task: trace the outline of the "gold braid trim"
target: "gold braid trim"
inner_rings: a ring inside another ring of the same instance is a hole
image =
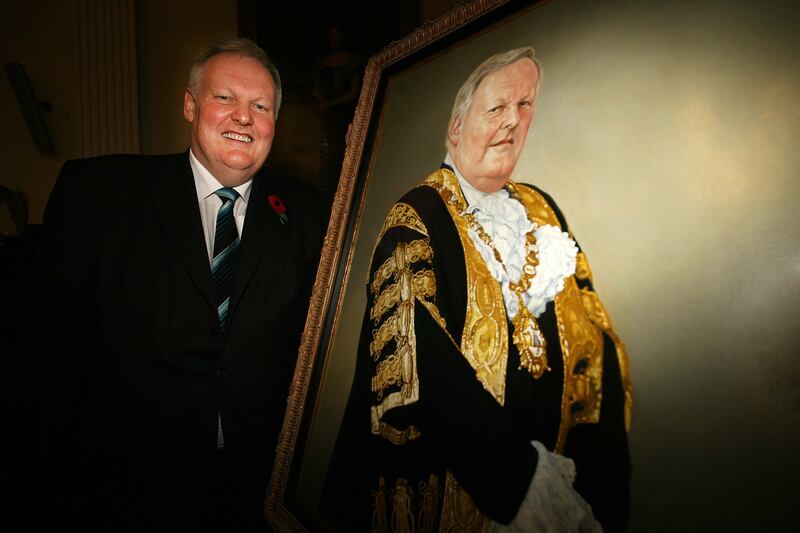
[[[381,421],[379,427],[378,434],[393,444],[398,445],[403,445],[412,440],[419,438],[421,434],[415,426],[411,425],[403,430],[399,430]]]
[[[426,268],[415,273],[412,278],[413,295],[419,299],[432,298],[436,293],[436,286],[435,275],[433,271]]]
[[[381,420],[384,414],[391,409],[416,402],[419,396],[419,385],[416,367],[416,339],[414,325],[414,301],[425,302],[436,295],[436,281],[434,272],[428,268],[413,272],[411,266],[423,260],[430,261],[434,255],[427,240],[415,240],[410,243],[398,242],[392,255],[395,282],[376,297],[369,316],[377,323],[388,310],[396,307],[395,313],[374,331],[370,347],[371,356],[375,361],[379,361],[381,351],[390,340],[395,340],[396,350],[378,363],[370,385],[379,404],[371,407],[371,425],[373,433],[382,436],[395,443],[403,443],[418,436],[417,429],[396,430]],[[384,397],[385,391],[391,387],[400,387],[397,391],[392,392]]]
[[[427,239],[418,239],[405,244],[404,253],[404,261],[407,266],[421,261],[431,262],[433,257],[433,252]],[[370,286],[371,292],[374,294],[391,276],[395,275],[398,269],[394,254],[388,258],[384,262],[378,269]]]
[[[399,303],[401,295],[401,286],[399,282],[394,284],[390,285],[379,294],[370,312],[370,317],[376,324],[385,313],[390,309],[394,307]]]
[[[405,227],[416,231],[427,237],[428,233],[426,228],[421,218],[414,208],[408,204],[398,202],[392,206],[379,232],[376,242],[376,246],[380,241],[388,230],[394,227]]]
[[[399,310],[396,312],[380,325],[380,327],[373,331],[373,339],[370,345],[370,354],[373,360],[377,360],[380,356],[382,350],[388,342],[392,340],[398,335],[399,329]]]
[[[389,286],[377,296],[375,303],[370,312],[370,318],[377,323],[384,314],[390,309],[396,306],[402,300],[406,300],[403,296],[403,291],[410,290],[418,297],[422,298],[435,296],[436,292],[435,280],[435,276],[432,270],[426,269],[415,272],[413,275],[408,275],[412,271],[406,270],[397,274],[400,276],[400,281]]]
[[[383,284],[387,280],[396,273],[397,269],[393,255],[388,257],[375,273],[373,280],[370,285],[370,292],[374,295]]]
[[[564,283],[564,289],[556,296],[555,307],[561,347],[564,357],[564,393],[562,399],[562,412],[556,451],[562,454],[569,429],[580,423],[599,423],[602,393],[603,353],[604,349],[602,332],[590,319],[584,309],[576,280],[572,277],[567,277]]]
[[[610,317],[605,307],[595,292],[587,289],[581,289],[581,299],[583,306],[591,320],[599,327],[606,332],[615,344],[625,396],[625,419],[626,429],[630,432],[633,404],[633,396],[632,383],[630,377],[629,360],[625,346],[614,329],[611,323]],[[586,265],[588,269],[588,261]]]
[[[581,251],[579,251],[576,258],[576,274],[575,274],[578,279],[584,280],[588,279],[589,281],[593,281],[592,273],[587,259],[585,254]]]
[[[376,374],[371,380],[371,391],[378,393],[379,400],[382,396],[382,391],[390,386],[394,385],[402,380],[402,354],[391,354],[379,363]]]

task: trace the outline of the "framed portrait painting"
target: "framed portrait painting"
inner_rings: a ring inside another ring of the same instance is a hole
[[[455,95],[471,71],[492,54],[531,45],[542,67],[534,123],[511,179],[537,185],[557,199],[575,237],[590,260],[597,289],[631,355],[631,375],[644,409],[635,410],[631,440],[634,459],[634,486],[631,529],[680,528],[682,516],[664,511],[698,501],[692,516],[711,516],[716,524],[764,524],[758,502],[734,506],[705,498],[720,481],[711,478],[680,491],[669,490],[686,478],[683,463],[671,463],[664,457],[695,457],[716,467],[730,491],[750,495],[747,479],[761,479],[771,502],[789,502],[785,461],[794,443],[779,426],[759,427],[777,413],[796,426],[796,388],[796,343],[789,327],[797,322],[798,210],[786,208],[800,200],[796,179],[800,165],[794,141],[800,117],[795,98],[800,82],[796,67],[798,9],[789,0],[771,0],[766,6],[717,0],[675,2],[560,0],[539,1],[480,0],[460,5],[369,58],[310,306],[265,507],[266,518],[280,531],[331,530],[320,512],[320,498],[353,378],[371,257],[383,221],[392,204],[439,167],[446,155],[445,136]],[[737,418],[733,427],[753,429],[767,453],[746,442],[737,444],[740,455],[721,456],[714,442],[704,440],[708,420],[719,420],[720,411]],[[760,462],[745,474],[739,456],[776,457],[775,464]],[[754,314],[745,312],[761,301],[771,303]],[[748,293],[741,280],[762,284]],[[735,268],[727,268],[726,257],[736,257]],[[701,365],[714,367],[713,381]]]

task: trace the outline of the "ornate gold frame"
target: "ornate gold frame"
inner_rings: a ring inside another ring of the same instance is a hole
[[[349,277],[354,245],[364,207],[366,183],[359,183],[360,178],[368,176],[373,163],[374,147],[380,138],[381,96],[386,79],[408,67],[425,62],[515,16],[550,1],[476,0],[457,7],[437,19],[422,26],[404,38],[393,43],[369,59],[363,79],[362,88],[325,239],[301,343],[264,509],[265,516],[277,531],[306,531],[305,527],[289,507],[285,499],[302,420],[309,396],[312,377],[317,365],[324,367],[327,350],[322,344],[326,329],[335,330],[336,319],[340,310],[344,288]],[[329,331],[328,340],[334,335]]]

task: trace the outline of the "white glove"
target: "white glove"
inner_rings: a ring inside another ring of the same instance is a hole
[[[532,445],[536,448],[539,457],[536,469],[527,493],[513,521],[507,526],[492,522],[492,533],[503,533],[545,532],[550,533],[602,533],[602,527],[594,518],[590,505],[572,488],[576,474],[574,462],[569,458],[550,452],[539,441],[533,441]]]

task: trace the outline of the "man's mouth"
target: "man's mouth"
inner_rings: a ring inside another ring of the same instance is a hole
[[[496,142],[491,144],[490,143],[490,147],[495,147],[504,145],[509,144],[513,144],[513,138],[508,138]]]
[[[228,139],[252,144],[253,140],[250,136],[231,132],[226,132],[221,135]]]

